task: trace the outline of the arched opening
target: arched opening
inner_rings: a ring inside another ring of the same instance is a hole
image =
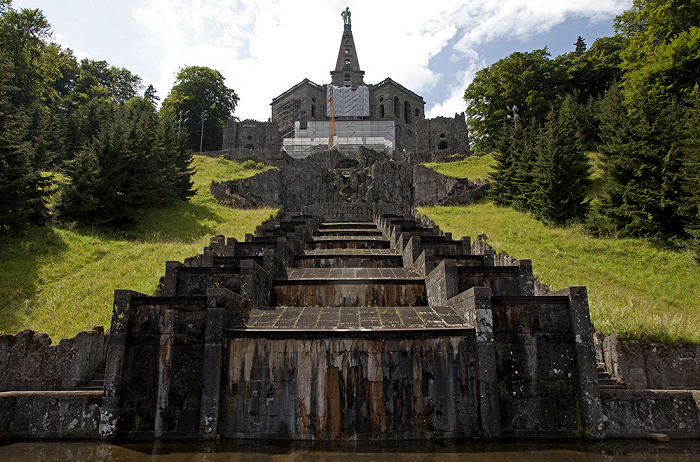
[[[344,86],[349,87],[350,87],[352,82],[351,75],[349,74],[345,74],[344,77]]]
[[[447,136],[443,133],[442,133],[438,136],[442,139],[443,139]]]
[[[254,144],[246,144],[245,147],[245,149],[252,149],[250,150],[254,149]]]
[[[400,104],[399,99],[398,97],[394,97],[394,113],[395,117],[400,118],[400,112],[401,108]]]
[[[438,149],[441,150],[446,150],[448,147],[448,143],[445,141],[441,141],[438,146]]]
[[[349,49],[345,49],[345,55],[349,55],[350,54],[350,50]]]
[[[385,116],[385,108],[383,104],[381,105],[380,106],[380,118],[384,118]]]
[[[345,67],[348,68],[350,67],[350,61],[351,60],[347,59],[345,61]]]
[[[407,124],[411,122],[411,110],[410,105],[408,101],[405,101],[404,106],[404,120]]]
[[[315,106],[312,105],[311,108],[311,117],[314,118],[316,117],[316,110]]]
[[[415,116],[417,119],[420,115],[420,111],[417,107],[415,110]]]

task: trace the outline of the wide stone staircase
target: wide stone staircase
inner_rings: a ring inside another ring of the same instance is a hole
[[[101,426],[102,436],[147,437],[223,437],[305,439],[501,437],[506,436],[571,436],[585,424],[590,429],[601,417],[585,287],[544,294],[533,277],[531,262],[497,254],[481,239],[454,239],[425,217],[384,214],[369,219],[333,221],[310,215],[286,214],[268,219],[242,241],[217,235],[203,253],[179,262],[170,262],[154,297],[127,291],[116,291]]]

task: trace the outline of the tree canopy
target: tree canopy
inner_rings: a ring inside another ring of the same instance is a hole
[[[185,66],[178,72],[175,84],[170,93],[163,103],[163,108],[179,115],[182,114],[182,128],[187,137],[186,145],[188,149],[199,150],[202,125],[202,119],[204,116],[202,150],[220,150],[222,144],[224,123],[232,116],[239,98],[233,89],[226,87],[223,77],[219,71],[207,67],[197,66]]]

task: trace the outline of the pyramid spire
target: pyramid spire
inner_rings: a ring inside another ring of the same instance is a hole
[[[363,80],[364,72],[360,68],[351,28],[351,14],[348,7],[341,14],[344,21],[344,28],[335,69],[331,72],[332,80],[332,84],[336,86],[349,86],[354,89],[361,85],[365,85]]]

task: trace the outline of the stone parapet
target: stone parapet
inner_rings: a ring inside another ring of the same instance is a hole
[[[25,330],[18,333],[0,336],[0,391],[18,391],[73,390],[90,379],[94,371],[106,362],[107,346],[107,338],[102,327],[96,327],[92,330],[80,332],[74,338],[62,340],[55,346],[48,335],[29,330]]]
[[[700,347],[681,343],[671,347],[661,344],[654,343],[643,345],[636,341],[623,342],[618,334],[613,334],[606,338],[601,332],[595,336],[595,344],[598,361],[605,364],[606,370],[629,389],[688,390],[700,390]]]

